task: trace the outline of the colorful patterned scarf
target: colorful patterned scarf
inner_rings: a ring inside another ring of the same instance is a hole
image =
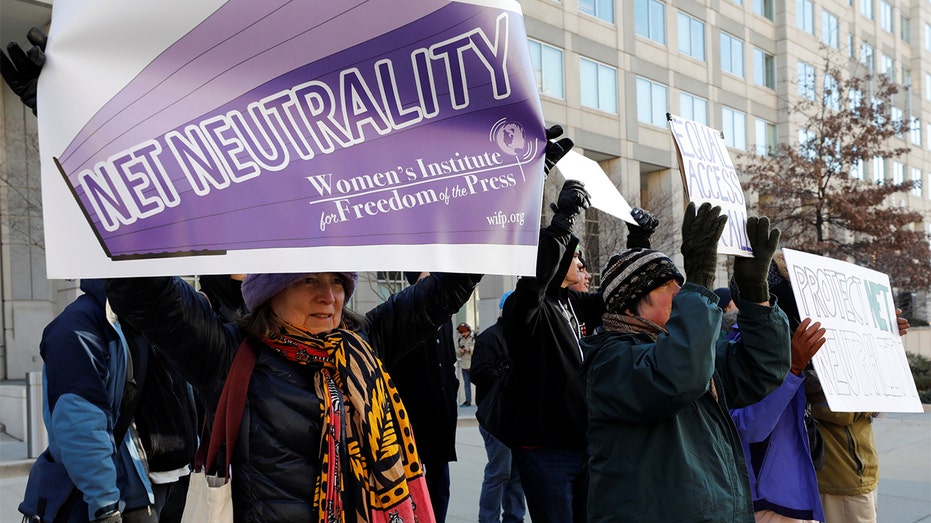
[[[330,523],[353,521],[377,523],[427,523],[435,521],[423,473],[423,468],[416,451],[407,413],[395,388],[368,343],[356,333],[342,328],[328,334],[315,336],[291,324],[282,323],[278,333],[270,333],[264,342],[290,360],[302,364],[317,362],[324,364],[315,379],[316,391],[323,407],[322,461],[321,472],[316,482],[315,504],[318,508],[318,521]],[[347,511],[355,512],[347,519]]]

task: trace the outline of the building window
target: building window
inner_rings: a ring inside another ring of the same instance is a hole
[[[685,119],[696,121],[704,125],[708,125],[708,104],[706,100],[681,91],[680,96],[680,116]]]
[[[874,52],[873,47],[865,42],[861,42],[860,49],[860,62],[866,65],[869,73],[872,73],[874,63],[873,58]]]
[[[922,145],[921,128],[920,118],[913,116],[910,119],[910,135],[911,143],[919,147]]]
[[[860,14],[865,17],[869,19],[873,19],[873,0],[860,0]]]
[[[891,4],[884,0],[881,0],[880,4],[881,10],[880,22],[882,29],[889,32],[893,32],[893,9]]]
[[[744,77],[743,52],[743,41],[725,32],[721,32],[721,54],[722,70],[740,77]]]
[[[775,60],[773,56],[758,48],[754,48],[754,80],[757,85],[761,85],[775,90]]]
[[[825,75],[824,80],[824,105],[830,109],[836,111],[840,111],[838,85],[836,79],[830,75]]]
[[[535,41],[529,40],[531,59],[539,92],[544,95],[564,99],[563,64],[563,50]]]
[[[581,101],[582,105],[614,114],[617,114],[617,73],[615,68],[584,58],[580,58],[580,69]]]
[[[897,107],[893,106],[890,111],[892,123],[895,127],[897,129],[896,136],[903,139],[903,130],[906,126],[906,122],[904,119],[904,114],[902,109]]]
[[[864,166],[863,161],[858,159],[859,160],[855,160],[852,166],[850,176],[855,179],[863,180],[865,175],[864,172]]]
[[[839,25],[838,18],[827,10],[822,10],[822,41],[831,47],[837,49],[839,46]]]
[[[900,36],[903,41],[908,44],[911,44],[910,31],[910,19],[903,14],[900,17]]]
[[[667,92],[667,86],[639,77],[636,82],[637,88],[638,121],[662,127],[666,127],[666,112],[668,111]]]
[[[755,119],[755,141],[756,139],[755,150],[756,154],[762,156],[774,156],[776,147],[776,125],[763,119]]]
[[[921,196],[922,194],[922,173],[920,169],[913,167],[911,170],[912,174],[911,178],[912,178],[913,185],[911,191],[912,195]]]
[[[383,301],[389,300],[390,296],[398,292],[404,288],[407,282],[404,273],[400,271],[376,271],[377,286],[376,293]]]
[[[884,103],[876,96],[871,97],[871,102],[873,114],[873,124],[877,127],[881,127],[885,124],[887,120],[887,116],[884,107]],[[898,132],[897,135],[901,135]]]
[[[854,58],[855,56],[854,38],[853,34],[848,34],[848,42],[847,47],[848,51],[848,55],[850,58]]]
[[[796,0],[796,7],[797,8],[796,17],[797,27],[812,35],[814,34],[814,5],[813,0]]]
[[[879,157],[874,157],[872,161],[873,167],[873,182],[877,184],[882,184],[885,180],[884,158]]]
[[[803,62],[799,61],[797,65],[797,72],[798,94],[811,100],[815,100],[815,72],[814,67]]]
[[[881,73],[887,76],[891,83],[895,81],[894,61],[893,58],[887,55],[883,54],[881,60]]]
[[[900,184],[904,183],[905,179],[905,166],[901,162],[895,161],[893,163],[893,184]]]
[[[703,22],[684,13],[678,12],[678,44],[680,53],[702,61],[705,60],[704,24]]]
[[[603,20],[610,23],[614,23],[614,0],[579,0],[578,6],[580,12]]]
[[[753,0],[753,13],[762,16],[770,20],[774,20],[774,0]]]
[[[862,105],[863,101],[863,96],[862,92],[856,89],[850,89],[847,93],[849,104],[848,106],[851,111],[859,111]]]
[[[816,155],[815,145],[814,141],[816,137],[815,133],[805,128],[798,128],[798,135],[800,155],[809,159],[814,159]]]
[[[722,131],[724,135],[725,144],[730,147],[742,150],[746,150],[746,115],[743,113],[725,106],[722,109]]]
[[[926,24],[925,27],[925,44],[926,50],[931,51],[931,24]]]
[[[654,0],[635,0],[635,28],[636,34],[643,36],[658,43],[665,45],[666,41],[665,22],[665,5],[661,2]]]
[[[925,100],[931,101],[931,73],[925,73],[925,77],[924,96]]]

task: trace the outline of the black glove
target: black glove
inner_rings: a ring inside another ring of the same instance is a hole
[[[561,190],[556,204],[551,203],[550,206],[555,214],[551,221],[551,225],[557,227],[561,232],[570,233],[575,217],[584,210],[590,207],[590,196],[582,182],[575,180],[566,180]]]
[[[639,208],[633,208],[631,212],[632,217],[637,221],[637,225],[627,223],[628,232],[627,243],[627,248],[651,248],[651,237],[659,223],[659,220],[646,210]]]
[[[778,247],[780,235],[780,230],[776,228],[770,229],[770,223],[768,217],[748,217],[747,222],[747,233],[753,253],[753,258],[737,257],[734,262],[734,278],[740,294],[744,299],[756,303],[762,303],[768,301],[770,297],[768,279],[770,263]]]
[[[0,73],[13,92],[18,95],[23,103],[32,109],[33,113],[37,114],[36,89],[39,75],[45,62],[45,49],[47,37],[40,29],[33,27],[27,34],[27,39],[34,45],[26,53],[15,41],[7,45],[7,54],[0,53]]]
[[[686,276],[686,280],[710,289],[713,285],[717,264],[717,245],[726,223],[727,215],[721,215],[721,210],[719,206],[712,207],[710,203],[703,203],[696,212],[694,202],[690,202],[685,212],[682,227],[682,241],[681,250]]]
[[[568,137],[557,141],[553,141],[563,134],[563,128],[559,125],[554,125],[546,130],[546,136],[547,142],[545,152],[544,175],[547,176],[552,168],[563,156],[571,150],[574,144],[572,140]]]

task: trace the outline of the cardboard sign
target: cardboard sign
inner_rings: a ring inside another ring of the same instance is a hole
[[[747,212],[744,194],[721,132],[694,121],[683,119],[668,113],[669,126],[675,145],[683,183],[689,200],[699,205],[706,202],[722,207],[722,214],[726,214],[728,218],[726,227],[719,242],[718,253],[749,257],[752,253],[746,231]]]
[[[39,95],[42,108],[39,122],[49,278],[162,274],[411,269],[509,274],[533,274],[542,195],[545,131],[520,8],[516,2],[412,0],[399,9],[397,2],[386,0],[346,3],[247,0],[102,4],[80,0],[56,1]]]
[[[632,208],[605,172],[596,161],[590,159],[575,151],[571,150],[557,163],[558,171],[564,178],[581,181],[591,196],[591,206],[632,224],[637,225],[631,214]]]
[[[783,248],[792,286],[801,319],[808,317],[820,322],[826,330],[826,342],[815,356],[813,361],[831,410],[838,412],[922,412],[922,408],[906,357],[898,327],[891,286],[887,275],[841,261]]]

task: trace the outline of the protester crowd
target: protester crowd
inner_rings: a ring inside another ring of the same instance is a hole
[[[488,458],[477,515],[479,523],[521,521],[528,511],[534,523],[633,521],[876,521],[877,461],[869,414],[830,412],[810,361],[825,341],[825,329],[798,313],[779,251],[780,231],[765,217],[750,217],[745,224],[753,257],[736,257],[729,286],[714,288],[719,262],[717,244],[728,219],[717,206],[688,204],[681,225],[682,271],[668,254],[651,249],[651,236],[671,209],[634,209],[625,245],[604,265],[596,292],[574,228],[591,201],[584,184],[569,179],[551,204],[552,218],[540,231],[535,275],[520,278],[514,290],[501,298],[498,322],[483,331],[451,320],[471,295],[482,275],[407,272],[409,285],[363,315],[347,308],[359,277],[354,271],[204,277],[201,293],[179,277],[139,277],[81,281],[83,294],[45,329],[40,347],[45,377],[44,411],[50,446],[33,469],[22,510],[48,518],[57,508],[62,521],[180,521],[189,475],[196,462],[211,471],[230,471],[234,520],[272,522],[313,521],[444,521],[450,496],[449,462],[454,461],[459,359],[467,406],[472,404],[471,382],[476,386],[477,415]],[[209,441],[215,416],[226,416],[229,377],[246,375],[241,422],[215,460],[194,457],[199,444]],[[15,46],[2,59],[4,79],[35,110],[35,83],[42,60],[40,35],[29,34],[39,50],[26,53]],[[544,176],[573,145],[556,125],[548,131]],[[899,332],[904,335],[909,323],[899,318]]]

